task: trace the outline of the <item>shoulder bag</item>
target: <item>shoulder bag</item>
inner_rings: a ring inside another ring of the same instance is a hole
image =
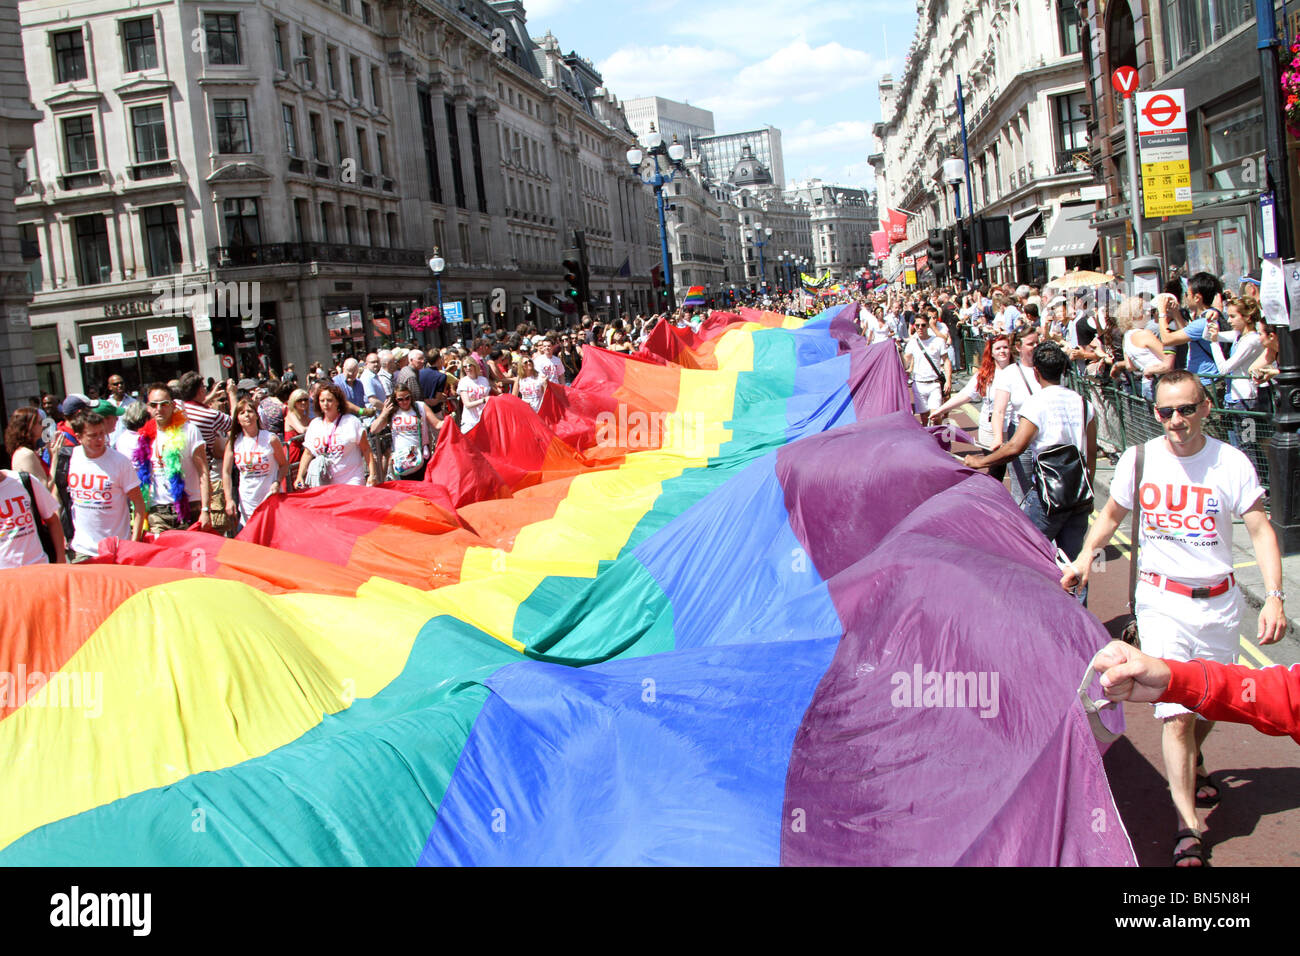
[[[920,351],[936,374],[938,382],[941,388],[941,393],[945,398],[948,397],[948,389],[945,377],[943,373],[934,361],[923,344],[918,339],[917,344]]]
[[[332,477],[332,464],[323,453],[313,455],[305,477],[305,482],[308,487],[320,487],[330,484]],[[328,447],[342,419],[341,414],[323,444],[323,448]]]
[[[32,485],[32,476],[27,472],[18,470],[17,474],[27,494],[31,505],[33,518],[40,543],[50,563],[56,563],[56,554],[51,533],[47,525],[41,516]],[[70,548],[71,540],[67,538],[65,546]]]
[[[1130,540],[1130,567],[1128,597],[1129,610],[1134,616],[1121,633],[1121,640],[1140,649],[1140,640],[1135,605],[1135,595],[1138,576],[1138,554],[1140,543],[1139,537],[1140,491],[1144,467],[1145,443],[1137,445],[1133,491],[1133,507],[1131,513]]]
[[[1035,458],[1033,469],[1033,481],[1044,515],[1049,517],[1064,514],[1072,514],[1092,507],[1094,495],[1087,473],[1085,453],[1072,443],[1067,442],[1042,449]],[[1083,426],[1086,443],[1087,417],[1087,405],[1085,396],[1080,396],[1083,407]]]

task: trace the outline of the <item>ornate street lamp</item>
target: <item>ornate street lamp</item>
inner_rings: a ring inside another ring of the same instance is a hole
[[[747,237],[759,250],[760,268],[759,274],[761,279],[760,292],[766,296],[766,285],[765,262],[763,250],[767,242],[765,238],[770,239],[774,231],[769,227],[765,229],[760,222],[755,222],[751,230],[747,231]]]
[[[650,131],[644,138],[645,151],[635,146],[627,151],[626,158],[633,174],[654,189],[658,213],[663,276],[671,307],[676,308],[675,290],[671,262],[668,249],[664,204],[662,190],[664,185],[672,181],[677,173],[684,171],[685,147],[675,140],[671,145],[665,146],[662,134],[657,131],[652,123]],[[650,160],[648,170],[643,171],[643,161]],[[660,160],[667,160],[662,166]]]

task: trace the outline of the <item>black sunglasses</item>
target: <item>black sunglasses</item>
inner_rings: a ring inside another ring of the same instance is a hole
[[[1165,407],[1157,406],[1156,411],[1161,420],[1167,421],[1171,419],[1176,411],[1185,418],[1189,417],[1196,413],[1200,403],[1195,403],[1191,404],[1186,404],[1173,407]]]

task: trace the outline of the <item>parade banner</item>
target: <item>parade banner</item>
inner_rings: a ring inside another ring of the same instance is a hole
[[[871,232],[871,237],[873,253],[876,258],[880,260],[886,259],[889,254],[889,240],[887,232],[883,230]]]
[[[854,329],[857,306],[849,303],[808,321],[766,312],[712,313],[697,332],[661,323],[636,355],[589,348],[573,385],[547,388],[540,414],[512,395],[492,397],[474,429],[442,428],[425,481],[326,487],[267,499],[235,540],[193,530],[103,544],[95,563],[10,569],[0,615],[0,673],[22,677],[0,683],[0,863],[11,865],[990,865],[1135,865],[1134,855],[1076,689],[1106,631],[1060,584],[1053,550],[999,483],[960,465],[912,415],[906,376],[893,344],[867,345]],[[1007,618],[1008,582],[1014,582],[1015,614]]]
[[[1187,214],[1193,211],[1187,120],[1183,88],[1138,92],[1135,97],[1137,118],[1138,150],[1141,169],[1144,215],[1148,218]]]

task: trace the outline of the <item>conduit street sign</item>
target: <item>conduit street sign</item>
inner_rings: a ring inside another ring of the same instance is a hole
[[[1187,124],[1183,88],[1136,93],[1138,143],[1145,217],[1152,218],[1186,214],[1193,212]]]

